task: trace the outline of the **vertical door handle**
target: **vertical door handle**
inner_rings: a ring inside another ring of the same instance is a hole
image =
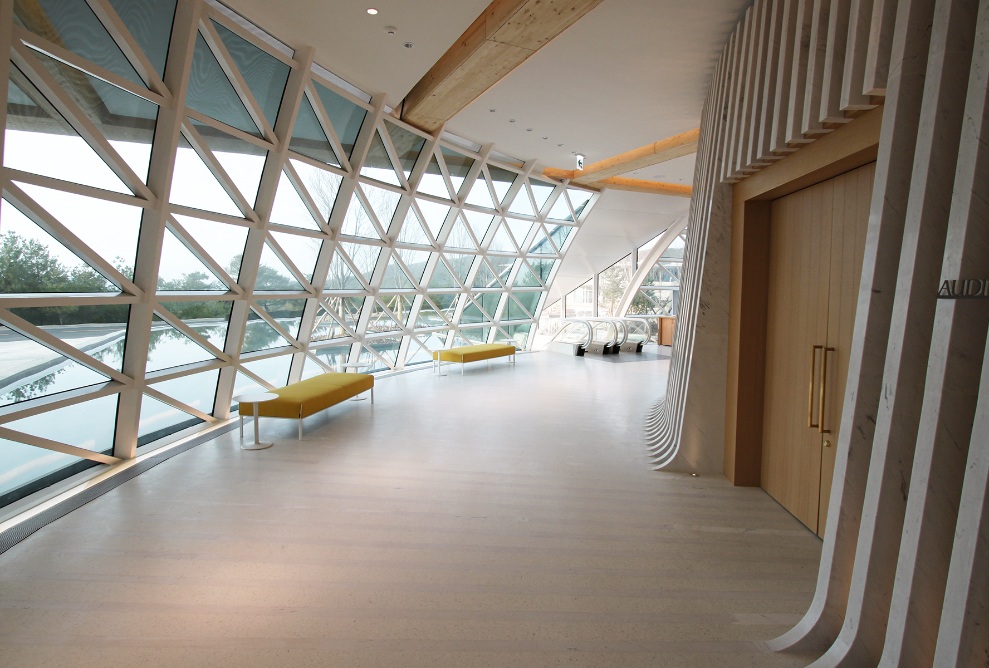
[[[819,409],[820,413],[819,418],[819,425],[818,429],[820,434],[831,434],[831,429],[825,429],[825,417],[826,395],[827,384],[828,356],[828,352],[835,352],[835,348],[831,347],[823,347],[820,390]]]
[[[812,348],[810,368],[808,403],[808,428],[816,428],[820,429],[820,423],[816,424],[813,421],[814,386],[816,362],[817,356],[816,354],[819,349],[823,350],[824,346],[818,345],[813,345]]]

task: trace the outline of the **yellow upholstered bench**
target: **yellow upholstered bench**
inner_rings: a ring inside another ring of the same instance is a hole
[[[511,363],[515,363],[516,346],[509,344],[480,344],[476,345],[457,347],[433,352],[433,360],[434,372],[438,373],[443,361],[461,363],[463,376],[463,365],[469,362],[478,361],[507,356]]]
[[[325,373],[272,391],[278,398],[257,404],[258,416],[298,419],[298,433],[301,441],[303,428],[302,419],[312,414],[370,390],[372,405],[374,400],[374,376],[369,374],[339,373]],[[240,403],[241,433],[243,430],[243,415],[254,415],[254,404]]]

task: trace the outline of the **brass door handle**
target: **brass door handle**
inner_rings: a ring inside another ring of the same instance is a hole
[[[822,434],[830,434],[832,430],[824,428],[825,422],[825,406],[827,382],[828,356],[828,352],[835,352],[834,347],[824,347],[822,357],[821,379],[819,404],[820,410],[818,431]]]
[[[820,429],[820,423],[816,424],[813,421],[814,386],[816,362],[817,356],[816,354],[819,349],[823,350],[825,346],[817,345],[813,345],[812,348],[810,368],[809,388],[808,399],[808,428],[816,428]]]

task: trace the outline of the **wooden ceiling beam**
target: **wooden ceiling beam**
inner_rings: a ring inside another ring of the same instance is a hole
[[[609,178],[651,166],[697,152],[699,137],[699,129],[694,129],[638,148],[604,160],[586,165],[583,170],[565,170],[549,168],[543,171],[546,176],[559,179],[568,179],[580,185],[596,185]]]
[[[610,177],[593,183],[595,187],[663,195],[690,198],[692,194],[692,186],[623,177]]]
[[[512,71],[539,49],[599,4],[603,0],[494,0],[411,90],[400,107],[401,119],[431,134]]]

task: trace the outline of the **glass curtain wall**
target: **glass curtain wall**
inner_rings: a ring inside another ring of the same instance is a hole
[[[0,215],[0,507],[87,468],[112,465],[174,434],[225,420],[243,391],[276,387],[357,361],[369,362],[373,371],[397,370],[429,362],[432,350],[458,344],[511,339],[525,346],[554,272],[594,199],[592,193],[531,176],[517,163],[498,163],[456,138],[427,136],[395,118],[318,64],[299,59],[292,50],[217,4],[168,0],[34,0],[16,4],[0,24],[0,41],[11,55],[0,74],[4,99]]]

